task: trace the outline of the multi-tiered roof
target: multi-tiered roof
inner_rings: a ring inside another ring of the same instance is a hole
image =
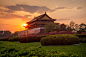
[[[35,17],[35,18],[28,22],[26,23],[30,23],[38,20],[43,21],[41,20],[45,21],[43,20],[48,21],[55,21],[57,19],[53,19],[46,14],[46,11],[45,14],[43,14],[39,16]],[[50,19],[41,19],[45,16],[49,18]]]
[[[57,19],[53,19],[46,14],[46,11],[45,13],[37,17],[36,17],[30,21],[26,23],[28,24],[27,28],[32,28],[43,27],[47,24],[50,23],[55,23],[53,22]]]

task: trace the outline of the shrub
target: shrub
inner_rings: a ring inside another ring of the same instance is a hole
[[[86,38],[86,34],[75,34],[75,36],[78,36],[80,38]]]
[[[59,52],[55,50],[50,50],[48,51],[47,49],[36,47],[31,47],[27,49],[26,48],[22,49],[18,49],[13,47],[9,47],[7,48],[2,48],[0,51],[0,57],[83,57],[80,55],[76,54],[72,52],[67,52],[69,53],[65,52]]]
[[[82,43],[86,43],[86,38],[80,38],[80,42]]]
[[[22,43],[34,42],[40,42],[40,39],[43,37],[35,36],[27,36],[29,37],[24,37],[19,39],[19,42]]]
[[[0,41],[8,41],[9,38],[7,37],[3,37],[5,38],[0,38]]]
[[[13,38],[9,38],[8,41],[12,42],[13,41],[20,41],[18,40],[22,37],[11,37]]]
[[[43,35],[39,37],[45,37],[49,35]]]
[[[76,36],[68,34],[60,34],[56,35],[52,35],[45,37],[43,37],[40,41],[42,45],[65,45],[78,44],[79,42],[79,38]]]

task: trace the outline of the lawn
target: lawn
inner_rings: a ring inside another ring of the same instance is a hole
[[[6,56],[11,57],[18,57],[16,56],[20,57],[18,56],[23,57],[23,56],[26,57],[30,56],[29,57],[31,56],[35,56],[35,57],[39,56],[39,57],[47,55],[51,55],[55,54],[59,56],[67,56],[72,54],[75,55],[79,55],[83,57],[85,57],[86,55],[86,43],[82,43],[79,45],[73,45],[59,46],[41,46],[41,43],[40,42],[28,43],[24,43],[14,42],[4,41],[0,41],[0,57],[8,57]]]

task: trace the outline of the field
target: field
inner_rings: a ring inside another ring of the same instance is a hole
[[[86,55],[86,43],[82,43],[79,45],[73,45],[59,46],[41,46],[41,43],[40,42],[28,43],[24,43],[14,42],[4,41],[0,41],[0,57],[31,57],[29,56],[38,57],[50,56],[54,56],[54,57],[58,55],[59,56],[61,57],[66,56],[64,57],[72,56],[70,57],[74,56],[73,57],[75,56],[80,57],[78,56],[83,57],[85,57]]]

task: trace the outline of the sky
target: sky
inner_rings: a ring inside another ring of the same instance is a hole
[[[26,29],[22,26],[27,22],[28,22],[33,19],[33,18],[45,13],[46,12],[51,18],[56,19],[55,23],[58,23],[63,24],[63,23],[68,25],[71,21],[73,21],[77,24],[85,23],[86,25],[86,0],[0,0],[0,30],[8,30],[12,32],[12,33],[16,31],[21,31]]]

